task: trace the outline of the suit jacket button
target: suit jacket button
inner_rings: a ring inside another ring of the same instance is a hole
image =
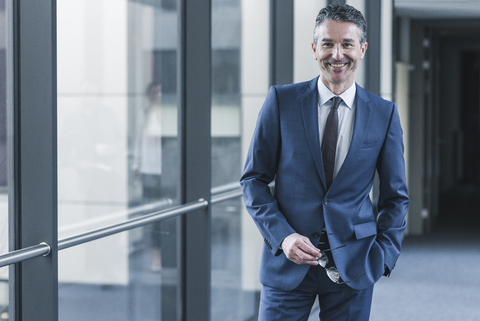
[[[329,201],[326,197],[323,202],[325,204],[323,205],[328,205]]]
[[[319,238],[320,236],[321,235],[317,232],[314,232],[313,235],[314,238]]]

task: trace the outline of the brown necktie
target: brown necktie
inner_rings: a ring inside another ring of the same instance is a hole
[[[326,180],[327,190],[329,189],[333,181],[333,176],[335,160],[337,142],[338,134],[338,108],[342,100],[340,97],[336,96],[332,98],[333,102],[331,109],[326,122],[322,144],[322,153],[325,176]]]

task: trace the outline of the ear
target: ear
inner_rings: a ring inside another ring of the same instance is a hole
[[[360,51],[360,59],[363,59],[364,56],[368,46],[368,43],[366,42],[361,46]]]
[[[312,41],[311,46],[313,52],[313,56],[314,60],[317,60],[316,52],[316,48],[314,43]]]

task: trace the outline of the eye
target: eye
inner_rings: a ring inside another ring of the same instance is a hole
[[[345,43],[342,45],[346,48],[352,48],[353,46],[353,44],[351,43]]]
[[[322,45],[323,47],[327,47],[328,48],[329,47],[333,47],[333,43],[323,43]]]

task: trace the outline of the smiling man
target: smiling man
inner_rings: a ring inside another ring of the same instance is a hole
[[[320,79],[334,94],[339,95],[349,88],[354,82],[355,71],[360,60],[364,57],[367,46],[366,39],[356,24],[352,22],[330,20],[326,20],[316,26],[314,34],[314,41],[312,44],[312,48],[314,55],[314,59],[318,61],[321,74]]]
[[[241,181],[245,204],[265,240],[260,273],[262,287],[259,320],[307,320],[314,302],[318,297],[321,321],[361,321],[369,319],[374,284],[381,276],[390,274],[400,253],[402,237],[406,226],[405,217],[409,201],[406,184],[402,132],[396,105],[370,93],[354,83],[355,70],[367,51],[366,23],[361,13],[350,5],[332,4],[319,11],[314,29],[313,56],[320,68],[320,77],[303,83],[272,87],[259,114]],[[380,181],[380,193],[375,217],[369,194],[377,170]],[[273,196],[268,185],[275,180],[275,190]]]

